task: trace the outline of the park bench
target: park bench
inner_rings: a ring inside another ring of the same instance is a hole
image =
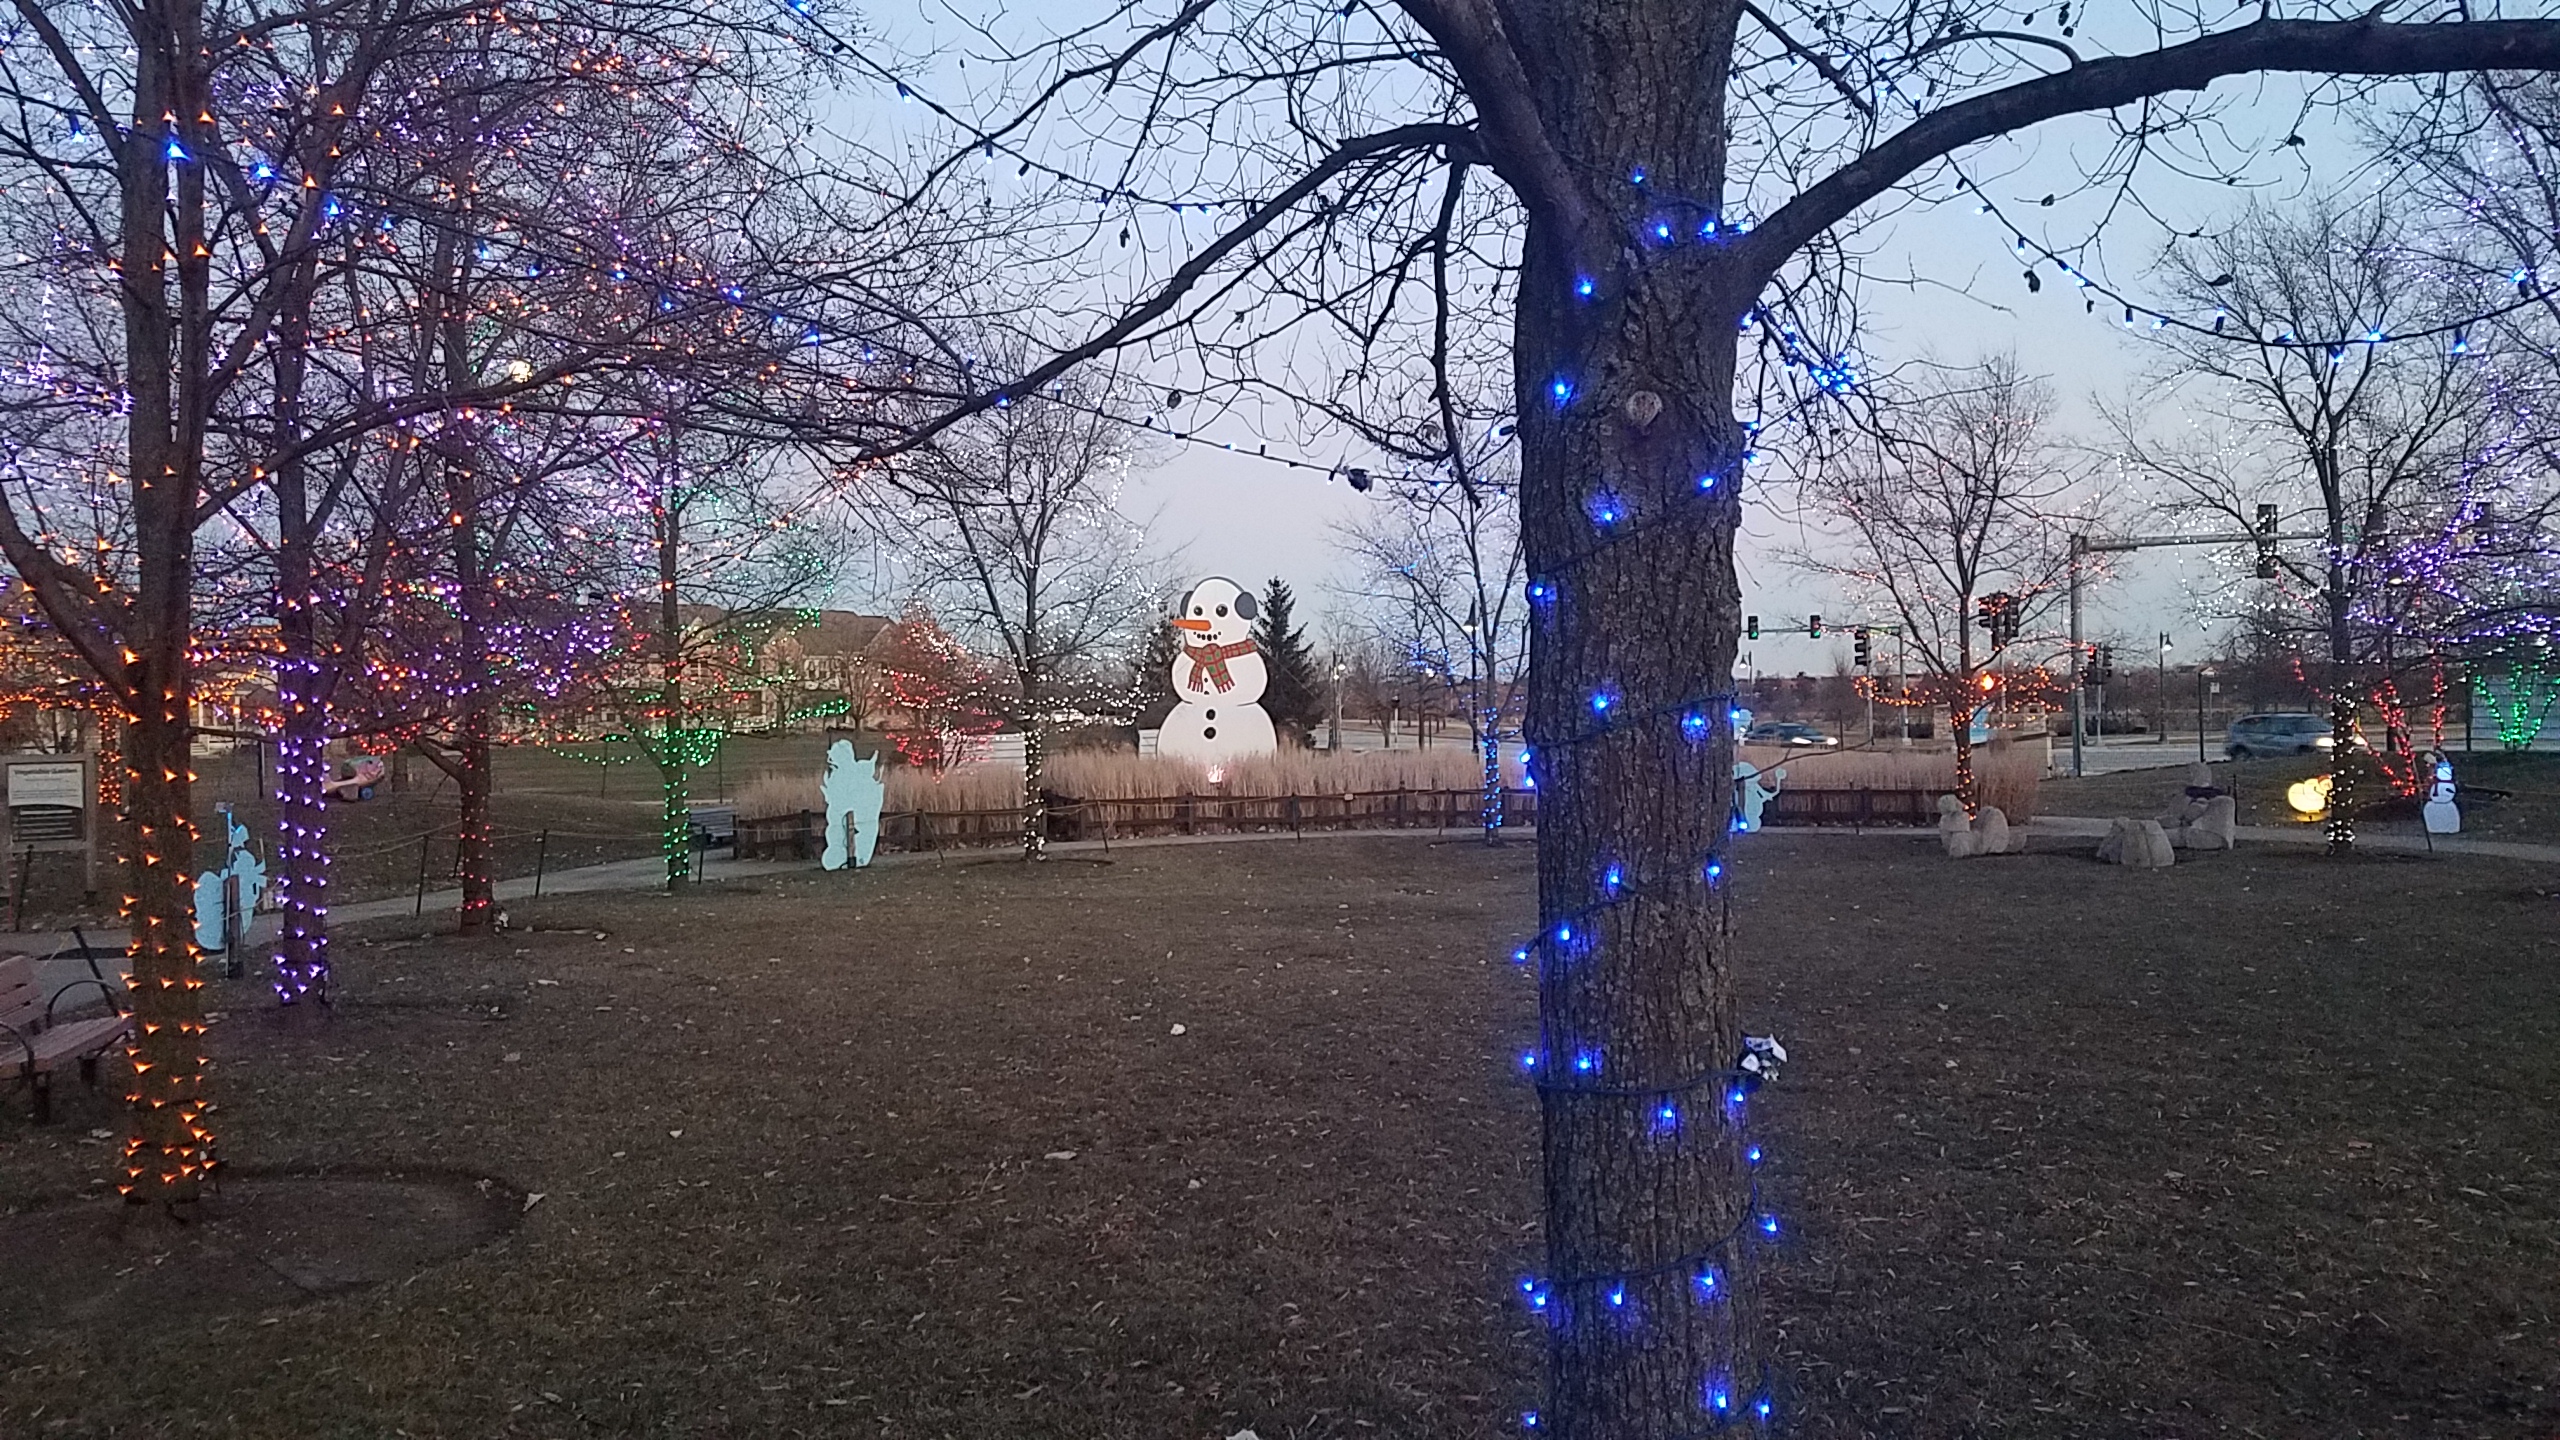
[[[66,1061],[76,1062],[84,1082],[95,1085],[99,1056],[129,1036],[133,1021],[119,1007],[114,987],[102,978],[79,978],[47,998],[38,980],[33,958],[22,955],[0,956],[0,1064],[12,1067],[32,1091],[33,1119],[40,1125],[51,1122],[51,1075]],[[57,1012],[65,996],[90,985],[100,990],[111,1013],[100,1017],[57,1019]]]
[[[734,805],[697,805],[688,806],[687,823],[687,839],[689,847],[695,850],[734,848],[737,834],[737,815]]]

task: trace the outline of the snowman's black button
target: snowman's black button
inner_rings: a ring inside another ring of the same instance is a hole
[[[1212,708],[1205,711],[1205,718],[1210,721],[1214,721],[1217,717],[1216,709]]]
[[[1214,726],[1206,726],[1203,731],[1203,738],[1213,740],[1216,736],[1216,730]]]

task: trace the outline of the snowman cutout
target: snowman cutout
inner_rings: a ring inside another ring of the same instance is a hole
[[[1159,754],[1207,766],[1214,776],[1235,760],[1276,753],[1278,740],[1271,719],[1259,704],[1269,683],[1266,665],[1249,632],[1258,609],[1254,596],[1223,576],[1201,580],[1178,601],[1171,621],[1181,642],[1169,674],[1177,703],[1158,731]]]
[[[2422,810],[2422,818],[2426,832],[2431,835],[2450,835],[2460,833],[2460,813],[2455,800],[2457,788],[2452,764],[2447,756],[2439,752],[2429,751],[2428,758],[2431,763],[2431,781]]]

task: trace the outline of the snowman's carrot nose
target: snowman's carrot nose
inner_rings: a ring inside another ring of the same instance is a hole
[[[1210,622],[1204,619],[1183,617],[1173,619],[1171,623],[1177,628],[1195,631],[1206,632],[1213,628]]]

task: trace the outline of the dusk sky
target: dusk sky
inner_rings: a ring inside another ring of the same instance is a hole
[[[1872,276],[1917,276],[1917,283],[1871,285],[1863,300],[1871,323],[1861,353],[1875,366],[1923,356],[1955,364],[2014,349],[2026,372],[2048,378],[2058,399],[2057,436],[2102,447],[2106,431],[2097,409],[2141,394],[2155,427],[2184,424],[2178,405],[2159,402],[2143,379],[2152,347],[2114,322],[2120,311],[2103,301],[2091,315],[2072,286],[2055,281],[2030,295],[2006,228],[1967,197],[1911,206],[1876,222],[1866,238]],[[1356,629],[1356,579],[1331,536],[1343,522],[1387,502],[1380,491],[1363,497],[1321,473],[1230,454],[1209,445],[1163,444],[1160,463],[1132,477],[1127,510],[1156,520],[1151,532],[1184,577],[1219,573],[1250,582],[1278,575],[1295,585],[1314,633]],[[2233,189],[2151,174],[2144,197],[2179,226],[2208,226],[2253,196],[2274,204],[2357,182],[2355,145],[2337,129],[2305,126],[2310,145],[2282,143],[2298,123],[2300,92],[2287,80],[2270,80],[2214,92],[2233,147],[2251,156],[2248,185]],[[1845,595],[1780,558],[1807,538],[1786,486],[1757,486],[1741,543],[1745,611],[1763,617],[1763,640],[1745,647],[1763,672],[1829,671],[1848,642],[1775,633],[1813,613],[1836,625],[1853,618]],[[2108,195],[2074,196],[2073,187],[2113,138],[2100,121],[2064,121],[1970,152],[1962,166],[2009,218],[2064,251],[2089,236]],[[2190,659],[2212,636],[2194,601],[2229,571],[2236,557],[2205,549],[2116,557],[2115,576],[2090,590],[2088,637],[2116,640],[2144,664],[2161,630]],[[1274,411],[1257,424],[1238,414],[1207,432],[1215,438],[1326,466],[1363,459],[1358,445]],[[2143,272],[2166,238],[2158,225],[2118,208],[2104,227],[2104,253],[2084,252],[2080,262],[2137,301],[2152,292]],[[942,56],[907,72],[956,101],[989,72],[951,68],[963,32],[929,16],[889,36],[905,50]],[[920,136],[936,133],[921,106],[849,98],[873,125]]]

